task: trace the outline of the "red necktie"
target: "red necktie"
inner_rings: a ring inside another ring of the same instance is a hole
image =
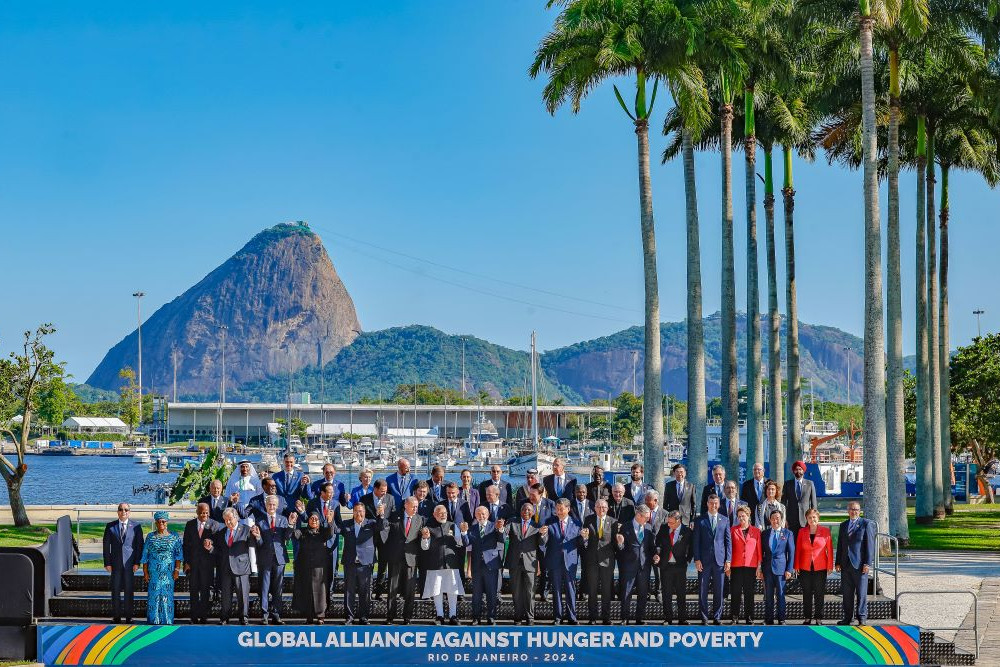
[[[228,542],[228,546],[231,547],[233,543],[234,533],[234,531],[230,531],[230,533],[227,542]]]
[[[273,517],[271,517],[270,525],[271,531],[274,531],[275,529],[275,518]]]
[[[203,524],[199,523],[198,532],[199,538],[202,538],[203,526]]]
[[[522,537],[526,534],[527,528],[527,521],[523,521],[522,524]]]
[[[404,536],[408,535],[410,528],[411,522],[411,518],[408,516],[406,519],[404,534]]]

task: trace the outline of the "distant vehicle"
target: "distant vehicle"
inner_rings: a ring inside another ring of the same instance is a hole
[[[133,457],[133,462],[139,464],[144,464],[148,465],[150,462],[150,453],[148,448],[142,447],[135,447]]]

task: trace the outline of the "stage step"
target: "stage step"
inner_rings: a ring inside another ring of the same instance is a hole
[[[62,574],[62,585],[64,591],[84,590],[89,591],[110,591],[110,576],[105,570],[89,570],[73,569]],[[826,595],[839,595],[841,583],[839,576],[831,575],[826,582]],[[787,594],[792,595],[801,595],[801,585],[798,579],[793,579],[787,583]],[[697,595],[698,590],[698,578],[690,575],[687,579],[687,593]],[[189,578],[182,576],[176,582],[175,590],[179,592],[189,592]],[[293,578],[291,574],[286,574],[283,583],[283,591],[290,594],[293,589]],[[136,577],[135,591],[144,591],[147,587],[140,570]],[[259,580],[257,576],[251,576],[251,590],[259,589]],[[343,580],[339,578],[334,583],[335,589],[339,594],[343,589]],[[763,596],[763,582],[756,581],[756,593]],[[502,592],[509,593],[508,580],[504,577]],[[466,590],[471,590],[471,583],[466,579],[465,584]]]
[[[60,618],[110,618],[112,614],[110,595],[102,591],[64,592],[50,600],[50,616]],[[869,598],[869,620],[893,619],[893,599]],[[414,619],[434,619],[434,610],[432,600],[418,599],[415,604]],[[826,598],[823,616],[830,621],[836,621],[841,616],[841,602],[839,598]],[[797,598],[788,598],[786,618],[792,623],[803,620],[802,602]],[[188,594],[181,592],[175,598],[175,614],[178,619],[188,618],[190,606]],[[538,621],[553,619],[553,602],[549,601],[536,601],[535,611]],[[507,596],[503,596],[499,603],[497,620],[510,620],[513,616],[513,601]],[[652,598],[647,605],[646,621],[659,621],[663,619],[662,604]],[[327,619],[344,619],[343,595],[334,595],[332,608],[328,610]],[[140,620],[146,617],[146,593],[136,593],[134,619]],[[387,605],[384,599],[372,602],[371,619],[385,619]],[[302,618],[292,609],[291,594],[284,594],[282,616],[289,619]],[[689,596],[686,603],[688,620],[699,619],[697,599]],[[459,604],[459,618],[471,620],[471,602],[468,597]],[[259,596],[252,594],[250,612],[252,618],[261,618]],[[577,601],[577,614],[580,619],[588,619],[588,606],[586,601]],[[763,619],[764,602],[758,597],[755,601],[755,619],[759,622]],[[612,619],[620,620],[620,602],[612,601]],[[218,618],[220,605],[216,602],[212,607],[211,618]],[[728,618],[728,599],[723,609],[723,618]]]
[[[940,639],[931,631],[920,630],[920,654],[921,664],[952,665],[976,665],[976,658],[974,654],[958,649],[954,643],[949,641]]]

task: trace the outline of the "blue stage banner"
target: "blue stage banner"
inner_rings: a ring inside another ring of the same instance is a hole
[[[351,664],[381,666],[495,664],[544,665],[700,665],[843,665],[919,665],[919,628],[911,626],[717,626],[535,627],[340,626],[282,626],[280,630],[258,626],[165,626],[92,624],[88,625],[43,625],[39,627],[40,658],[47,665],[182,665],[189,667],[228,665],[267,665],[271,666]]]

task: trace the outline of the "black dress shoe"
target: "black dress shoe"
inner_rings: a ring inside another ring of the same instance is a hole
[[[479,626],[481,622],[479,618],[475,618],[474,620],[473,618],[472,625],[475,626]]]
[[[362,618],[358,623],[358,625],[369,625],[370,623],[368,619],[366,618]]]
[[[784,620],[780,620],[776,622],[778,623],[776,624],[780,625],[784,625],[786,624]]]
[[[403,618],[401,622],[402,625],[408,625],[411,623],[411,619],[407,618]]]
[[[857,624],[857,626],[862,626],[866,625],[866,619],[865,619],[861,618],[863,619],[858,619]]]
[[[707,626],[708,625],[708,621],[707,619],[703,619],[701,622],[701,623],[703,626]]]
[[[133,624],[133,619],[131,618],[126,618],[125,620],[125,624]]]
[[[113,619],[113,624],[121,624],[121,619],[117,617]]]
[[[284,622],[279,618],[281,617],[273,617],[271,621],[274,625],[284,625]]]
[[[562,619],[560,618],[556,618],[553,622],[554,625],[561,625],[562,621]]]
[[[248,618],[244,617],[241,617],[240,620],[240,625],[247,625],[250,623],[249,622]]]
[[[574,626],[578,625],[578,621],[574,619],[571,619],[567,621],[567,624],[570,625]]]
[[[495,625],[495,619],[491,618],[488,618],[486,622],[486,624],[491,625]]]
[[[436,616],[435,619],[434,624],[437,625],[443,625],[445,619],[441,616]]]
[[[316,620],[316,624],[319,625],[324,625],[325,623],[325,619],[323,618],[319,618]]]
[[[751,626],[755,625],[755,621],[750,618],[748,618],[744,620],[744,624],[750,626]]]
[[[461,625],[457,616],[451,616],[449,619],[449,625],[456,626]]]
[[[713,621],[713,625],[720,626],[722,625],[721,620],[717,619]]]
[[[839,626],[849,626],[852,622],[848,620],[841,620],[837,622],[838,627]]]
[[[350,617],[349,617],[345,619],[345,625],[351,625],[354,623],[354,619]]]
[[[220,622],[219,624],[223,626],[228,625],[228,620],[220,620]]]

